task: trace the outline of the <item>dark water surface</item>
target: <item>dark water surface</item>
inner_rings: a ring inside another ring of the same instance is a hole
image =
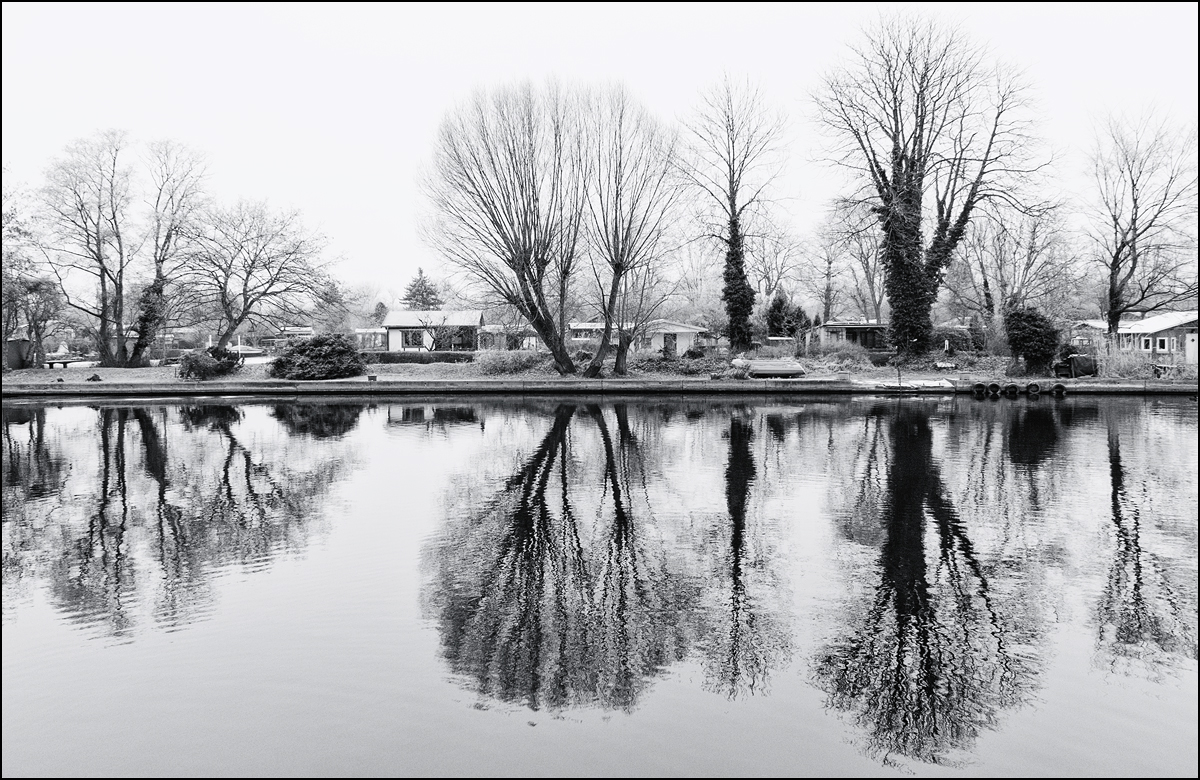
[[[959,396],[936,399],[823,399],[625,403],[443,401],[383,403],[167,404],[73,406],[5,405],[3,455],[3,775],[416,774],[1197,775],[1197,406],[1194,398],[978,401]]]

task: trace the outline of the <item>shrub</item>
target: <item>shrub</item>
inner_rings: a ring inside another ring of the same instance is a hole
[[[1058,347],[1059,332],[1046,317],[1034,308],[1016,308],[1005,312],[1005,327],[1008,343],[1014,356],[1023,356],[1028,371],[1041,373],[1049,371]]]
[[[271,377],[295,380],[319,380],[341,378],[360,375],[367,369],[351,337],[339,334],[327,334],[317,336],[289,347],[272,363],[270,373]]]
[[[971,331],[958,328],[944,327],[946,328],[935,328],[932,337],[932,343],[934,350],[944,350],[945,344],[949,342],[951,354],[972,351],[976,349]]]
[[[399,352],[363,352],[362,356],[365,363],[386,364],[421,364],[444,363],[462,363],[471,362],[476,359],[476,352],[452,351],[403,351]]]
[[[243,358],[239,353],[216,347],[212,347],[202,351],[186,353],[181,355],[179,372],[180,378],[199,380],[203,381],[217,377],[226,376],[236,371],[243,363]]]
[[[706,354],[704,350],[701,348],[693,346],[691,347],[683,353],[682,357],[686,359],[692,360],[704,358]]]
[[[504,374],[514,374],[533,369],[549,367],[552,358],[549,354],[526,350],[515,350],[513,351],[488,351],[480,353],[475,361],[480,373],[489,375]]]

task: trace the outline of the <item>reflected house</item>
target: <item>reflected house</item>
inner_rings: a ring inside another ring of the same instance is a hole
[[[869,350],[882,350],[888,348],[887,334],[888,324],[875,320],[829,321],[821,325],[819,339],[822,346],[834,346],[840,344],[855,344]]]
[[[436,350],[469,351],[477,349],[479,345],[479,334],[485,323],[483,312],[478,310],[444,311],[399,310],[389,312],[382,325],[386,333],[386,352]]]
[[[482,420],[474,407],[468,406],[454,407],[438,406],[387,404],[387,424],[397,426],[410,426],[439,427],[482,424]]]

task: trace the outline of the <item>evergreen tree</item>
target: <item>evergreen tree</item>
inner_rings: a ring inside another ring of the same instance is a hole
[[[371,316],[372,323],[376,326],[381,326],[386,318],[389,311],[388,307],[381,301],[375,306]]]
[[[729,237],[728,248],[723,276],[724,282],[722,296],[729,320],[728,330],[731,352],[741,352],[751,348],[752,334],[749,319],[752,312],[755,298],[755,290],[749,283],[746,275],[743,248],[743,238],[737,216],[729,220]]]
[[[406,309],[417,311],[429,311],[440,310],[444,303],[439,294],[436,286],[424,274],[422,269],[418,267],[418,273],[406,288],[405,293],[402,299]]]
[[[1014,308],[1006,311],[1004,317],[1006,335],[1013,355],[1019,355],[1025,358],[1027,368],[1032,372],[1047,372],[1058,348],[1060,333],[1046,317],[1035,308]]]

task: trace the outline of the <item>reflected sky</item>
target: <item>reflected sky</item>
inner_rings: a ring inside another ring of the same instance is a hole
[[[393,718],[401,732],[450,703],[506,722],[521,715],[575,724],[585,737],[616,714],[669,741],[663,713],[695,728],[745,721],[779,742],[748,761],[776,761],[787,770],[789,750],[816,751],[832,772],[992,766],[996,749],[1062,701],[1106,700],[1094,728],[1128,732],[1151,696],[1193,714],[1174,725],[1185,742],[1195,735],[1197,479],[1195,399],[808,399],[787,402],[436,401],[3,407],[5,771],[10,769],[8,733],[23,728],[31,706],[51,722],[68,702],[43,673],[101,661],[124,646],[152,667],[164,656],[155,636],[249,648],[292,681],[282,690],[249,680],[196,727],[201,733],[255,702],[304,701],[285,720],[324,700],[371,772],[394,766],[361,724]],[[1025,768],[1052,772],[1137,756],[1068,755],[1052,732],[1055,754]],[[204,670],[161,672],[182,689],[232,672],[223,651]],[[340,689],[309,679],[322,652],[335,654]],[[464,749],[448,731],[417,750],[437,769],[436,751]],[[13,772],[49,766],[15,748]],[[312,658],[288,664],[301,636],[313,643]],[[651,758],[633,750],[621,769],[646,768]],[[159,767],[152,755],[115,768]],[[449,728],[471,733],[461,715],[447,715]],[[515,751],[506,767],[533,771]],[[1194,767],[1195,747],[1173,758]]]

